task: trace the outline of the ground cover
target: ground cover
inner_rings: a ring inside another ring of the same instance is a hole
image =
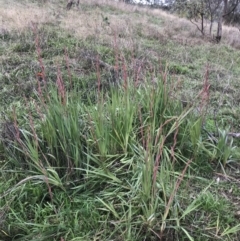
[[[237,136],[239,129],[239,90],[240,54],[237,40],[230,33],[235,29],[224,27],[225,35],[220,45],[201,38],[199,34],[187,20],[156,10],[107,1],[82,1],[80,10],[75,7],[66,12],[64,1],[2,1],[0,11],[4,19],[0,32],[1,44],[0,48],[1,84],[0,94],[1,128],[0,156],[1,160],[0,195],[0,239],[5,240],[238,240],[240,233],[239,220],[240,216],[239,203],[240,186],[239,169],[239,142]]]

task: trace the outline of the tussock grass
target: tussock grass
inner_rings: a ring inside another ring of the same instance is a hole
[[[56,85],[47,85],[38,92],[37,102],[33,101],[34,106],[40,105],[38,112],[40,121],[34,123],[31,114],[27,114],[31,131],[16,129],[23,134],[11,139],[6,139],[5,152],[9,162],[20,173],[11,173],[12,179],[7,181],[12,187],[4,188],[1,201],[5,219],[1,226],[3,238],[12,237],[17,240],[43,240],[63,238],[67,240],[81,239],[84,235],[90,239],[95,237],[106,240],[118,239],[123,240],[138,240],[146,237],[152,240],[174,238],[181,241],[182,236],[192,240],[200,235],[197,227],[208,218],[219,236],[223,236],[226,240],[234,240],[239,230],[239,226],[235,224],[226,229],[226,223],[234,222],[233,216],[229,214],[226,220],[224,212],[230,205],[228,201],[222,198],[213,196],[208,190],[216,187],[213,181],[199,192],[188,188],[195,179],[190,173],[196,173],[195,168],[199,168],[203,160],[213,161],[215,159],[224,166],[231,156],[224,132],[220,138],[217,146],[204,136],[201,129],[203,117],[195,115],[192,107],[184,110],[180,103],[169,97],[171,82],[167,83],[164,75],[156,77],[155,85],[146,82],[137,87],[126,78],[122,85],[112,86],[111,90],[105,93],[98,88],[95,93],[97,97],[96,101],[83,102],[75,88],[67,92],[59,72]],[[207,81],[201,93],[201,111],[206,107]],[[202,237],[213,239],[216,235],[208,231],[206,225]],[[3,178],[7,179],[8,171],[7,164],[2,170]],[[201,218],[197,220],[193,219],[201,210]],[[192,199],[188,199],[187,195],[197,195]],[[8,206],[12,207],[9,211]]]
[[[81,1],[81,9],[73,8],[66,12],[66,1],[4,1],[0,6],[0,11],[7,20],[6,31],[1,34],[0,63],[2,70],[0,77],[1,86],[0,93],[1,128],[0,153],[0,239],[7,240],[181,240],[238,240],[240,233],[239,220],[239,155],[238,140],[229,134],[238,132],[239,122],[239,53],[227,43],[236,28],[223,27],[230,33],[219,46],[204,39],[200,39],[197,30],[186,20],[162,11],[111,1]]]

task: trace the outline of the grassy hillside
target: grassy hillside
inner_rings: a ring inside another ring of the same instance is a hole
[[[23,0],[0,0],[1,23],[0,28],[0,114],[0,240],[125,240],[202,240],[240,240],[240,211],[239,207],[240,183],[239,145],[240,93],[240,31],[236,28],[224,26],[222,43],[216,44],[207,36],[203,38],[194,25],[185,19],[156,9],[103,0],[81,1],[79,8],[75,6],[66,11],[66,1],[48,0],[37,1]]]

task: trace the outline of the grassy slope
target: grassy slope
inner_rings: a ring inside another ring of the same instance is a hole
[[[49,75],[53,74],[51,70],[56,68],[59,56],[63,55],[64,47],[68,48],[72,70],[76,75],[82,74],[80,61],[90,53],[80,53],[86,51],[94,51],[102,54],[103,61],[113,65],[114,38],[120,51],[127,49],[129,53],[128,61],[140,60],[144,65],[148,62],[153,65],[167,64],[170,71],[176,78],[180,77],[181,83],[179,90],[185,94],[186,98],[192,98],[201,87],[203,77],[208,66],[212,95],[212,102],[218,111],[224,107],[229,108],[234,119],[238,119],[239,88],[238,79],[240,70],[239,66],[240,62],[239,53],[235,48],[231,48],[227,43],[233,43],[234,47],[238,47],[239,32],[234,32],[235,40],[232,35],[226,36],[232,30],[226,27],[224,33],[223,44],[217,45],[204,41],[194,27],[184,19],[180,19],[157,10],[150,10],[119,4],[102,5],[97,3],[89,4],[82,4],[81,10],[65,11],[63,4],[52,1],[47,4],[26,3],[13,5],[5,2],[6,7],[2,7],[2,14],[5,21],[1,29],[3,42],[1,49],[2,80],[9,84],[13,81],[21,86],[24,85],[20,79],[24,78],[24,82],[34,82],[36,73],[39,67],[35,50],[34,35],[31,24],[37,22],[39,27],[45,25],[39,38],[43,53],[43,59]],[[2,94],[10,96],[8,88]],[[103,19],[107,17],[110,25]],[[222,117],[221,110],[217,116]],[[57,50],[51,49],[53,45]],[[26,70],[26,66],[31,67]]]
[[[206,126],[213,129],[216,120],[221,128],[230,127],[230,131],[238,133],[239,125],[239,107],[240,41],[240,34],[233,28],[225,27],[223,41],[219,46],[202,38],[192,25],[186,20],[178,18],[160,11],[104,1],[82,1],[81,9],[73,9],[67,13],[63,1],[50,1],[45,2],[27,1],[0,1],[0,14],[4,20],[0,32],[1,43],[0,50],[1,81],[0,100],[1,122],[12,117],[14,108],[20,125],[25,126],[26,120],[22,117],[26,112],[26,101],[23,96],[32,97],[37,88],[36,74],[41,68],[35,45],[40,47],[47,78],[52,81],[56,80],[57,72],[60,71],[63,79],[77,84],[82,93],[83,99],[95,98],[94,94],[97,87],[96,55],[105,63],[112,66],[116,63],[116,51],[120,54],[120,63],[126,62],[130,76],[134,76],[135,71],[139,70],[138,81],[143,81],[147,78],[153,81],[156,73],[168,72],[175,87],[172,96],[178,100],[184,100],[191,103],[202,88],[205,74],[209,70],[210,96],[208,115]],[[239,223],[239,165],[234,162],[234,168],[226,168],[227,175],[222,175],[218,169],[211,171],[207,179],[191,177],[189,183],[184,183],[179,195],[179,202],[186,200],[186,195],[190,195],[194,199],[203,188],[213,181],[211,186],[203,197],[201,209],[192,218],[197,227],[194,236],[198,240],[212,240],[218,228],[217,220],[222,218],[230,226]],[[99,204],[93,197],[89,202],[74,197],[73,204],[68,208],[75,210],[78,202],[82,205],[86,205],[87,214],[92,213],[91,223],[80,228],[88,230],[96,226],[100,219],[102,227],[95,233],[86,238],[93,241],[94,236],[103,238],[101,231],[107,228],[97,209]],[[114,80],[106,65],[101,67],[102,88],[108,88],[108,83]],[[1,192],[14,185],[14,174],[10,181],[3,175],[1,182],[7,183],[5,187],[1,185]],[[222,237],[222,240],[238,240],[236,234]],[[206,176],[207,168],[199,169],[199,176]],[[207,214],[212,217],[210,223],[204,226],[207,221]],[[39,191],[29,187],[33,195]],[[203,234],[200,228],[204,227],[208,231]],[[5,234],[6,230],[1,228],[3,237],[6,238]],[[46,215],[51,215],[50,211],[45,207]],[[219,185],[214,182],[217,178],[221,179]],[[44,219],[42,212],[38,220]],[[60,200],[69,201],[67,196]],[[19,203],[16,210],[23,208]],[[212,208],[217,211],[208,213]],[[226,209],[230,210],[230,214],[226,214]],[[52,220],[53,227],[57,220]],[[64,219],[59,223],[64,226]],[[31,114],[34,116],[34,107]],[[2,158],[3,164],[7,161]],[[107,241],[108,231],[105,237]],[[72,211],[63,210],[67,213]],[[66,235],[63,230],[62,236]]]

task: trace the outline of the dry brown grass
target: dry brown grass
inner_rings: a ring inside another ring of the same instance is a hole
[[[223,29],[223,41],[238,49],[240,49],[240,30],[238,28],[234,27],[224,26]]]
[[[19,3],[13,4],[13,2],[10,4],[4,4],[3,1],[0,1],[0,10],[1,28],[5,29],[9,31],[13,30],[17,30],[21,31],[30,26],[32,22],[43,24],[49,22],[51,22],[55,20],[54,16],[51,13],[51,9],[48,9],[45,7],[34,6],[33,4],[23,4]]]
[[[14,29],[20,31],[31,26],[32,22],[40,24],[49,23],[58,25],[62,28],[70,32],[79,38],[83,39],[92,36],[104,41],[112,41],[114,33],[123,36],[121,41],[124,47],[129,46],[134,42],[136,31],[140,31],[142,35],[164,41],[171,39],[180,43],[193,45],[198,44],[202,44],[209,42],[209,38],[202,38],[201,34],[193,24],[186,19],[170,14],[159,9],[151,9],[147,7],[141,7],[111,0],[82,0],[81,3],[87,6],[87,10],[74,8],[70,11],[66,11],[66,2],[53,0],[35,2],[11,0],[6,1],[0,0],[0,19],[2,23],[1,28],[10,31]],[[236,48],[240,48],[240,32],[238,28],[225,26],[223,28],[223,43],[229,44]],[[117,10],[118,11],[104,11],[102,4]],[[102,16],[107,16],[110,22],[110,26],[106,25],[103,20]],[[161,22],[161,24],[154,23],[151,19],[155,18]]]

